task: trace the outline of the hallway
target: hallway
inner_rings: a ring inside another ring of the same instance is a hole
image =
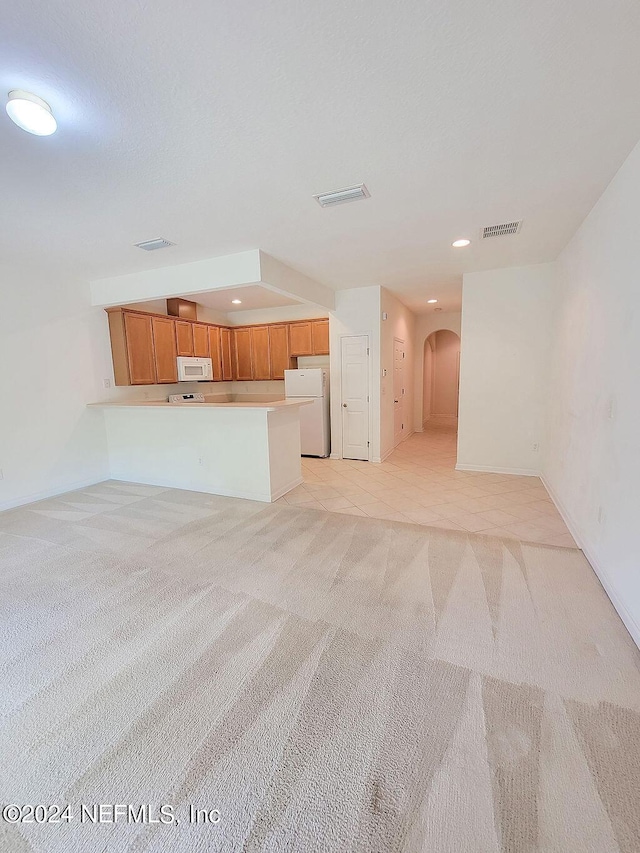
[[[345,460],[303,458],[304,483],[280,499],[281,503],[347,514],[422,524],[431,527],[450,529],[544,544],[576,548],[575,542],[539,479],[534,477],[456,471],[456,432],[452,427],[431,427],[408,438],[382,464]]]

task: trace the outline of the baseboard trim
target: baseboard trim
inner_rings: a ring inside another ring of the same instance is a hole
[[[281,497],[284,492],[274,497],[268,492],[262,493],[254,493],[241,491],[219,490],[214,491],[207,489],[196,487],[192,488],[157,478],[149,478],[142,481],[139,479],[127,479],[115,475],[110,478],[112,481],[136,484],[155,486],[162,488],[175,489],[181,491],[192,491],[204,494],[209,494],[223,497],[236,498],[261,502],[270,503]],[[287,491],[294,487],[302,482],[302,477],[294,485],[287,487]]]
[[[302,475],[281,489],[277,490],[276,492],[272,492],[271,502],[274,502],[299,485],[301,485],[304,481]]]
[[[541,477],[540,471],[532,469],[516,468],[506,468],[491,466],[485,466],[473,465],[462,463],[457,463],[454,470],[462,471],[503,474],[511,475],[524,476]]]
[[[59,496],[71,491],[96,485],[110,479],[110,477],[105,477],[98,479],[93,478],[74,482],[60,487],[42,491],[0,504],[0,512],[5,511],[36,502]]]
[[[612,583],[608,573],[597,555],[597,550],[594,544],[583,534],[574,518],[552,488],[545,476],[541,474],[540,478],[556,508],[576,542],[581,549],[608,597],[637,647],[640,648],[640,626],[620,598]]]

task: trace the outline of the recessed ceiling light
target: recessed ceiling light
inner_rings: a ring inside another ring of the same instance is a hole
[[[57,128],[57,123],[50,107],[46,102],[34,94],[21,90],[16,89],[9,92],[6,107],[7,113],[13,122],[22,129],[37,136],[47,136],[53,134]]]
[[[433,304],[438,302],[438,300],[436,299],[430,299],[426,301],[429,303],[427,304]]]
[[[239,299],[233,299],[232,302],[232,304],[242,304],[241,300]]]
[[[463,238],[462,239],[458,239],[453,242],[452,246],[456,248],[466,247],[466,246],[470,245],[471,241],[469,239]]]

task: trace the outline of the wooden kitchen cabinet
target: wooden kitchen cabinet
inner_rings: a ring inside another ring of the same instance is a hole
[[[233,363],[233,339],[232,330],[228,328],[220,328],[220,341],[222,368],[222,381],[229,381],[234,378]]]
[[[312,330],[311,322],[305,322],[301,323],[292,323],[289,327],[290,354],[292,357],[313,355]]]
[[[194,356],[194,347],[193,324],[185,321],[174,321],[176,332],[177,355],[183,357],[190,357]]]
[[[235,328],[233,331],[233,338],[235,353],[235,379],[240,380],[253,380],[252,336],[250,328]]]
[[[252,376],[254,380],[269,380],[271,376],[270,347],[269,342],[269,326],[251,326]]]
[[[284,379],[284,370],[292,366],[292,359],[299,356],[324,355],[329,354],[329,320],[325,319],[229,328],[191,320],[119,307],[107,309],[116,385],[171,384],[177,382],[176,356],[212,358],[213,381]]]
[[[214,381],[221,381],[223,377],[223,372],[220,327],[214,326],[208,326],[207,329],[209,341],[209,350],[212,363],[212,373]]]
[[[329,323],[328,319],[314,320],[311,325],[312,348],[314,355],[329,355]]]
[[[290,368],[289,339],[288,327],[284,324],[278,325],[268,325],[269,337],[270,365],[270,379],[284,379],[284,370]]]
[[[208,330],[209,326],[202,324],[198,324],[194,323],[192,327],[193,329],[193,335],[194,355],[197,357],[210,358],[210,350]]]
[[[129,378],[129,382],[120,384],[143,385],[155,384],[156,378],[154,356],[152,322],[152,318],[142,314],[124,313],[124,327],[126,343]]]
[[[178,382],[176,358],[177,353],[174,320],[157,317],[152,317],[153,347],[156,378],[157,384]]]

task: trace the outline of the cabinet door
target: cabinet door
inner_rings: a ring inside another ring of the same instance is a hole
[[[216,326],[208,326],[209,350],[212,362],[213,378],[214,381],[221,381],[223,377],[223,372],[220,328]]]
[[[290,368],[289,343],[288,329],[286,325],[269,325],[270,374],[272,379],[284,379],[284,370]]]
[[[194,356],[193,328],[191,323],[180,321],[175,321],[177,348],[177,355],[187,357]]]
[[[150,385],[156,383],[152,325],[152,318],[148,316],[125,313],[124,318],[130,380],[132,385]]]
[[[177,353],[174,323],[172,319],[153,317],[152,322],[156,377],[157,383],[177,383],[177,370],[176,357]]]
[[[304,356],[313,355],[311,323],[306,321],[305,323],[298,323],[290,324],[289,328],[290,336],[290,355],[294,357],[299,356]]]
[[[206,358],[210,357],[210,353],[208,329],[207,325],[199,324],[194,324],[193,327],[194,355],[197,357],[202,357]]]
[[[229,381],[234,378],[233,369],[233,357],[232,353],[233,347],[233,343],[232,330],[228,328],[220,328],[220,339],[222,370],[222,381]]]
[[[329,355],[329,321],[328,320],[320,320],[312,322],[312,342],[314,355]]]
[[[271,376],[269,336],[269,327],[265,325],[251,328],[252,357],[253,371],[253,379],[258,380],[269,380]]]
[[[233,329],[233,334],[235,349],[235,378],[239,380],[253,380],[252,360],[251,331],[249,328]]]

